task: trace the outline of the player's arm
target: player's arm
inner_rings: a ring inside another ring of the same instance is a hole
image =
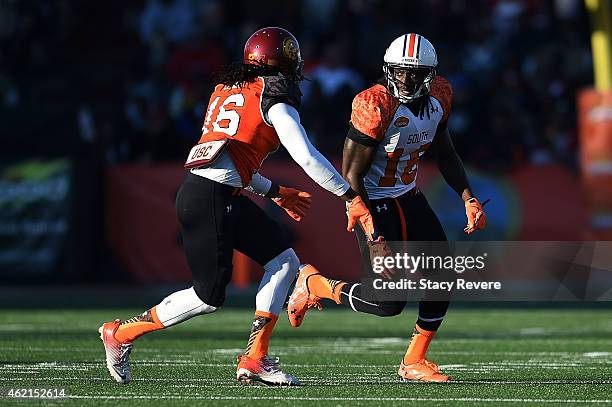
[[[471,233],[476,230],[483,229],[486,225],[486,216],[483,211],[481,205],[473,194],[468,180],[464,166],[452,142],[448,128],[444,124],[443,128],[438,130],[435,137],[431,148],[436,157],[438,167],[447,184],[461,197],[465,204],[468,223],[465,229],[465,233]]]
[[[342,175],[348,182],[351,187],[362,199],[368,208],[371,208],[368,195],[364,185],[364,179],[372,164],[375,155],[376,147],[378,143],[374,140],[368,141],[364,137],[363,142],[350,135],[358,131],[351,126],[349,130],[349,134],[345,142],[343,151],[342,168]]]
[[[342,164],[342,173],[344,177],[349,183],[352,189],[356,191],[369,209],[371,209],[369,198],[364,183],[364,179],[372,164],[378,142],[373,139],[361,134],[351,124],[344,146]],[[379,236],[374,224],[375,230],[373,237],[375,241]]]
[[[350,187],[347,182],[343,179],[333,166],[310,142],[303,127],[300,122],[299,114],[294,107],[284,103],[277,103],[270,108],[268,112],[268,118],[273,125],[278,135],[280,142],[287,150],[292,158],[307,174],[312,179],[320,186],[330,192],[346,200],[350,199],[356,195],[352,190],[349,194]]]
[[[369,209],[371,209],[369,198],[364,183],[364,179],[373,162],[378,141],[361,133],[351,124],[344,144],[342,166],[342,173],[344,177],[349,183],[352,189],[356,191]],[[377,230],[373,221],[374,231],[370,248],[370,254],[371,258],[392,256],[392,252],[384,241],[384,239]],[[382,277],[390,279],[394,274],[393,268],[385,268],[382,274]]]
[[[343,152],[342,173],[352,187],[366,204],[370,208],[369,198],[364,185],[364,179],[370,168],[374,159],[377,147],[384,137],[385,130],[388,126],[388,121],[397,107],[390,100],[386,100],[378,92],[367,90],[360,93],[353,99],[350,124]],[[378,240],[379,235],[375,230],[373,234],[374,240]]]
[[[284,209],[290,217],[299,222],[305,216],[311,205],[311,194],[292,188],[279,185],[258,173],[254,173],[251,182],[245,189],[252,193],[272,199],[278,205]]]
[[[358,219],[369,234],[373,233],[373,227],[370,212],[361,199],[330,163],[310,142],[303,127],[300,122],[299,114],[294,107],[286,103],[277,103],[268,109],[268,118],[274,127],[281,143],[287,150],[293,159],[306,173],[312,179],[320,186],[347,202],[349,221],[348,229],[352,229]]]
[[[250,183],[245,189],[250,192],[258,195],[272,198],[272,195],[269,196],[268,193],[273,193],[273,182],[269,179],[263,176],[257,172],[257,173],[253,174],[252,178]]]
[[[443,130],[438,130],[432,144],[431,149],[435,155],[438,167],[447,184],[465,201],[469,200],[473,195],[469,184],[464,166],[452,142],[448,128],[445,125]]]

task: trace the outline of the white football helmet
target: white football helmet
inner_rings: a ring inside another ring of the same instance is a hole
[[[390,91],[403,103],[411,102],[429,93],[430,85],[436,74],[437,60],[436,52],[432,44],[424,37],[418,34],[410,33],[401,36],[396,39],[390,44],[385,53],[384,58],[383,71],[387,80],[387,85]],[[397,70],[404,70],[406,74],[405,81],[398,80],[397,75]]]

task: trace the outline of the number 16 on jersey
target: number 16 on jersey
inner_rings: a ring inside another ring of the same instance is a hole
[[[206,135],[209,131],[216,132],[221,132],[231,136],[236,136],[240,122],[240,114],[234,109],[243,107],[245,102],[244,94],[238,93],[236,94],[232,94],[224,99],[220,106],[217,107],[221,99],[221,96],[217,96],[210,104],[206,114],[204,123],[202,129],[202,135]],[[228,105],[233,105],[233,108],[232,108]],[[210,128],[211,124],[212,120],[212,128]]]

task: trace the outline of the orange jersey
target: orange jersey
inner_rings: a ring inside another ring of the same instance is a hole
[[[272,125],[267,121],[266,114],[268,110],[274,103],[283,102],[298,107],[300,94],[296,84],[279,75],[271,77],[258,77],[254,82],[246,84],[243,88],[236,86],[230,87],[219,84],[215,88],[210,98],[209,104],[205,114],[201,137],[199,143],[216,140],[227,139],[231,141],[227,147],[230,156],[241,177],[244,186],[249,184],[254,173],[258,171],[266,157],[280,146],[280,142],[276,132]]]
[[[351,123],[354,130],[349,137],[365,145],[376,146],[375,156],[371,166],[364,179],[364,183],[370,199],[377,199],[400,196],[415,187],[419,159],[430,146],[438,130],[446,126],[452,102],[452,88],[446,79],[437,75],[431,83],[429,103],[423,115],[416,115],[389,92],[385,86],[378,84],[358,94],[354,99],[352,106]]]

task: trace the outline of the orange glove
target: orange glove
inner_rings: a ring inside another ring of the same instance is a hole
[[[296,189],[287,187],[279,186],[279,197],[271,199],[287,212],[290,217],[299,222],[306,214],[311,205],[311,196],[308,192],[300,191]]]
[[[467,234],[471,234],[476,230],[480,230],[485,228],[486,224],[486,216],[480,203],[475,197],[465,201],[466,214],[468,221],[467,226],[463,229]]]
[[[352,232],[358,220],[370,242],[373,240],[374,226],[371,214],[361,197],[357,196],[347,203],[347,212],[348,222],[347,231]]]
[[[372,262],[375,257],[392,257],[393,253],[385,240],[383,236],[379,236],[375,241],[368,242],[369,249],[370,253],[370,258]],[[395,268],[386,268],[380,273],[382,277],[389,280],[392,279],[395,273]]]

